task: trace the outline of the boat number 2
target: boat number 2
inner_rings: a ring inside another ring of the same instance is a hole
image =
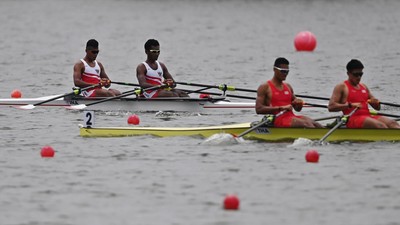
[[[90,127],[94,126],[94,111],[84,111],[84,121],[85,127]]]

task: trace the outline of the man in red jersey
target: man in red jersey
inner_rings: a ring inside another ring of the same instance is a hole
[[[356,108],[358,108],[356,112],[348,119],[347,126],[349,128],[400,128],[400,125],[395,121],[386,117],[382,116],[371,115],[367,105],[370,104],[375,110],[380,110],[380,105],[379,100],[374,97],[366,85],[360,82],[363,75],[364,66],[358,59],[352,59],[346,66],[348,78],[347,80],[335,86],[329,102],[328,109],[331,112],[342,111],[346,115],[348,114]]]
[[[257,91],[256,106],[256,114],[277,114],[281,111],[285,110],[286,112],[278,117],[275,118],[274,123],[274,127],[304,127],[311,128],[322,127],[321,125],[310,118],[305,116],[296,115],[293,113],[293,109],[299,112],[303,106],[303,101],[295,97],[292,86],[285,82],[287,76],[289,72],[289,61],[285,58],[279,58],[275,59],[274,68],[274,75],[272,79],[260,85]]]
[[[88,89],[82,92],[83,97],[111,97],[116,96],[121,94],[120,91],[113,89],[109,89],[110,85],[110,81],[105,71],[103,66],[101,62],[96,61],[99,51],[98,47],[99,43],[93,39],[87,40],[86,49],[86,56],[74,65],[73,71],[73,75],[74,85],[77,87],[84,88],[90,86],[94,84],[99,84],[99,86],[94,88]]]
[[[137,75],[137,79],[141,88],[147,88],[164,84],[166,84],[170,87],[166,89],[160,89],[143,92],[143,96],[146,98],[167,97],[188,97],[188,94],[185,92],[174,88],[176,85],[172,77],[164,63],[157,61],[160,54],[160,45],[158,41],[154,39],[149,39],[144,46],[147,57],[146,61],[139,64],[136,69]]]

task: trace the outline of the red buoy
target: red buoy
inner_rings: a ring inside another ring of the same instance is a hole
[[[137,125],[141,122],[140,121],[139,117],[135,114],[134,114],[130,116],[129,116],[127,121],[129,125],[130,124]]]
[[[11,92],[11,97],[14,98],[21,98],[22,96],[22,94],[20,90],[16,89]]]
[[[44,146],[41,150],[41,156],[44,157],[54,157],[55,152],[53,148],[50,146]]]
[[[229,210],[237,210],[239,209],[239,205],[240,203],[238,197],[235,195],[227,195],[224,200],[224,209]]]
[[[312,163],[317,163],[319,160],[319,153],[315,150],[311,150],[307,151],[307,152],[305,156],[306,161]]]
[[[299,32],[295,37],[294,41],[294,45],[297,51],[312,51],[316,48],[317,42],[316,38],[314,34],[308,31],[301,31],[303,32]]]

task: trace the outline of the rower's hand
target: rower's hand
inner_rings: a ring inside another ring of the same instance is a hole
[[[301,99],[297,98],[293,100],[291,104],[296,111],[301,111],[302,108],[304,104],[304,101]]]
[[[293,106],[291,105],[284,105],[286,106],[281,106],[280,109],[280,111],[292,111],[293,110]]]
[[[359,102],[354,102],[356,103],[350,103],[349,106],[352,106],[348,108],[360,108],[358,109],[362,108],[362,104]]]
[[[75,95],[77,95],[81,94],[81,88],[77,87],[74,87],[72,88]]]
[[[374,98],[370,99],[369,98],[368,102],[374,109],[379,110],[380,110],[380,101],[378,99]]]
[[[173,88],[176,87],[176,82],[175,84],[174,80],[170,79],[165,79],[163,83],[167,85],[169,88]]]
[[[99,86],[102,87],[106,87],[106,88],[110,87],[111,83],[111,81],[110,80],[106,78],[102,78],[100,81]]]

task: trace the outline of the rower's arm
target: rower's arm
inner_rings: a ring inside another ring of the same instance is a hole
[[[380,101],[376,98],[373,96],[368,87],[364,85],[364,86],[366,89],[368,93],[368,100],[369,98],[368,102],[374,109],[379,111],[381,108]]]
[[[141,64],[138,65],[136,71],[137,75],[137,79],[139,84],[141,88],[147,88],[152,87],[155,85],[149,84],[146,80],[145,76],[146,72],[146,68],[145,65],[141,63]]]
[[[257,91],[256,105],[255,108],[257,114],[268,114],[283,110],[282,107],[274,107],[270,106],[271,99],[271,95],[268,84],[264,84],[260,85]]]
[[[85,82],[82,79],[82,75],[84,71],[84,64],[80,61],[76,63],[73,68],[73,79],[74,85],[75,87],[84,88],[93,85],[93,84]]]
[[[349,103],[344,99],[347,99],[347,95],[345,92],[345,83],[336,85],[334,89],[331,97],[329,101],[328,108],[329,112],[336,112],[344,110],[349,108]]]

